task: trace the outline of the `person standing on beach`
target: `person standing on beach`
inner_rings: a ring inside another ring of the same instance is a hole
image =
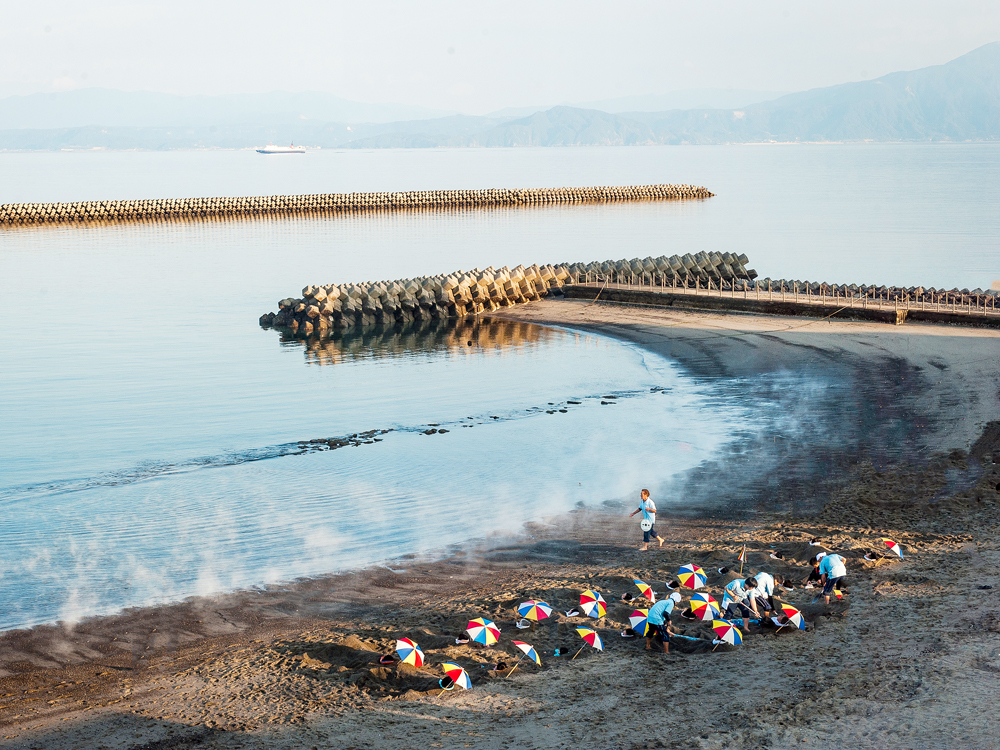
[[[643,545],[639,551],[647,551],[650,538],[657,539],[661,548],[664,541],[664,539],[658,535],[655,529],[655,523],[656,507],[650,496],[649,489],[641,489],[641,496],[640,507],[630,514],[630,518],[641,512],[642,513]]]
[[[830,605],[830,594],[839,586],[846,575],[846,566],[842,557],[836,554],[826,554],[820,562],[818,569],[824,586],[823,593],[826,605]]]

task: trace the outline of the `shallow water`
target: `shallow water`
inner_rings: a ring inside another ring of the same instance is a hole
[[[425,188],[676,182],[703,183],[719,195],[708,201],[201,223],[27,229],[0,232],[0,289],[7,325],[0,328],[3,386],[0,399],[0,630],[342,569],[518,528],[525,522],[585,504],[630,502],[643,485],[663,504],[687,502],[675,479],[764,432],[792,447],[809,414],[786,407],[807,391],[822,405],[839,384],[775,379],[767,383],[695,382],[668,361],[604,337],[526,325],[379,333],[308,346],[257,327],[256,318],[305,284],[402,277],[492,265],[630,257],[710,249],[746,252],[761,275],[981,287],[996,275],[1000,149],[991,146],[769,147],[320,153],[298,161],[273,161],[245,151],[144,154],[0,154],[0,201]],[[299,441],[341,437],[376,429],[378,442],[304,453]],[[450,431],[425,436],[431,423]]]

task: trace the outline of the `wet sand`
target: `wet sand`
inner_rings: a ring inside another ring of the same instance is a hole
[[[802,321],[547,302],[512,311],[517,319],[586,327],[632,340],[673,357],[698,377],[756,378],[792,368],[851,378],[857,411],[843,414],[849,438],[863,432],[870,415],[875,425],[906,420],[904,427],[874,433],[875,444],[905,432],[906,452],[865,452],[862,434],[824,489],[822,503],[805,496],[794,465],[746,512],[659,518],[664,547],[640,553],[637,524],[620,513],[580,511],[528,527],[522,540],[477,543],[442,560],[411,559],[366,571],[97,618],[69,628],[52,626],[0,635],[0,746],[16,748],[458,747],[741,748],[823,744],[832,748],[995,747],[994,693],[1000,686],[1000,606],[996,598],[1000,565],[1000,441],[997,332],[839,322],[812,334]],[[750,550],[746,567],[803,579],[813,536],[848,558],[849,594],[827,608],[800,585],[782,595],[806,614],[807,631],[753,633],[742,647],[711,650],[705,625],[673,619],[681,631],[697,641],[678,640],[670,656],[643,651],[643,641],[619,637],[633,608],[614,600],[640,577],[660,592],[680,564],[695,562],[709,571],[709,591],[717,595],[743,544]],[[610,602],[602,622],[556,614],[533,631],[514,628],[514,606],[527,598],[543,598],[562,614],[586,588],[597,588]],[[381,667],[376,660],[402,634],[424,647],[430,668]],[[504,634],[492,650],[453,644],[468,620],[481,615],[495,619]],[[523,665],[507,680],[488,671],[498,658],[512,663],[511,637],[532,643],[541,651],[543,666]],[[607,646],[602,654],[586,648],[577,660],[552,656],[554,647],[580,645],[574,626],[596,626]],[[445,658],[467,667],[475,688],[442,693],[435,685]],[[907,559],[872,563],[862,560],[883,535],[900,541]]]

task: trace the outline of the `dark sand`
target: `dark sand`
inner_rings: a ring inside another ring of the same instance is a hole
[[[394,572],[384,568],[125,613],[68,627],[45,627],[0,635],[0,746],[19,748],[455,747],[744,748],[824,745],[835,748],[997,747],[994,696],[1000,687],[1000,523],[1000,422],[1000,334],[966,329],[839,322],[794,329],[804,321],[544,302],[512,311],[517,319],[595,327],[671,355],[700,377],[745,377],[747,382],[791,369],[850,379],[854,407],[841,415],[838,437],[848,440],[818,498],[803,478],[816,471],[815,456],[762,483],[752,475],[727,498],[742,512],[658,520],[668,540],[663,548],[639,553],[637,524],[621,516],[585,510],[530,527],[520,542],[477,546],[441,561],[402,560]],[[679,641],[671,656],[643,652],[643,642],[618,636],[633,608],[613,600],[641,577],[660,591],[679,565],[695,561],[709,571],[709,591],[717,596],[726,578],[714,572],[721,564],[732,567],[744,542],[750,551],[747,568],[803,578],[814,535],[849,559],[849,594],[828,608],[799,586],[783,595],[806,613],[808,631],[753,633],[742,647],[710,651],[706,626],[674,620],[685,634],[706,642]],[[603,621],[555,616],[531,632],[514,629],[514,606],[525,598],[543,598],[563,613],[587,587],[600,590],[610,603]],[[403,634],[424,647],[430,668],[380,668],[376,658]],[[453,644],[468,618],[494,618],[504,632],[501,644],[489,650]],[[480,666],[513,657],[512,638],[528,641],[542,652],[543,667],[524,666],[507,680]],[[576,661],[551,656],[554,647],[581,644],[572,628],[585,622],[597,628],[607,645],[603,654],[586,649]],[[435,687],[445,658],[467,667],[475,688],[442,693]],[[902,543],[906,561],[865,562],[862,557],[884,535]],[[788,454],[817,452],[805,443],[787,448]],[[768,557],[772,548],[784,552],[783,562]]]

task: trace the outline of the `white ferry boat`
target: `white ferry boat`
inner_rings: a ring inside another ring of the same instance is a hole
[[[267,146],[257,149],[257,153],[268,154],[283,154],[298,153],[302,154],[306,153],[306,148],[303,146],[288,145],[290,146],[280,146],[272,144],[268,144]]]

